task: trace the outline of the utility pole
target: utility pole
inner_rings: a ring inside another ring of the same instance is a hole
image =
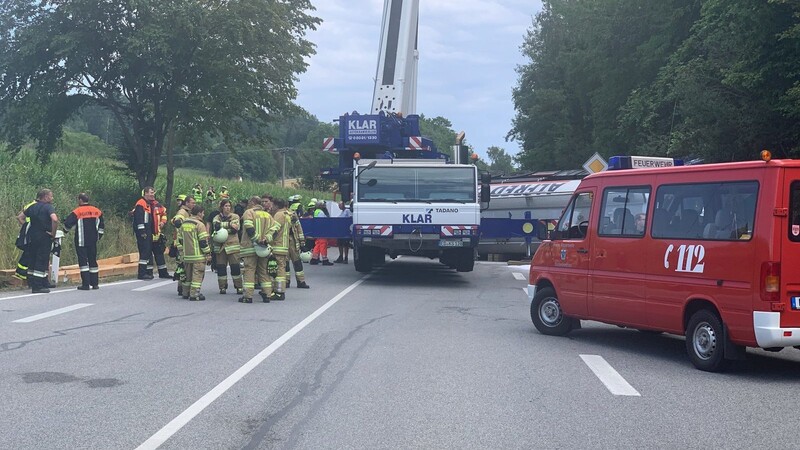
[[[286,172],[286,153],[291,150],[295,150],[291,147],[286,147],[277,149],[281,154],[282,156],[282,166],[281,183],[281,187],[283,188],[285,184]]]

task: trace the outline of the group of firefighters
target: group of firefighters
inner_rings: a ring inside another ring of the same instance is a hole
[[[269,195],[253,196],[233,206],[226,187],[221,187],[217,211],[208,211],[203,203],[216,206],[216,194],[211,187],[199,203],[196,194],[203,192],[199,183],[190,195],[177,195],[179,209],[170,221],[176,231],[168,254],[177,260],[175,274],[169,274],[164,256],[167,251],[166,227],[168,220],[166,208],[156,200],[154,187],[145,187],[131,212],[139,256],[137,278],[144,280],[152,280],[156,269],[158,277],[179,280],[178,294],[191,301],[205,300],[205,296],[200,292],[207,264],[216,272],[220,295],[229,290],[228,270],[241,303],[252,303],[254,291],[258,290],[262,301],[284,300],[291,281],[290,265],[294,268],[297,288],[308,289],[302,263],[333,265],[327,258],[327,239],[306,240],[299,217],[314,217],[328,214],[323,202],[312,199],[305,212],[299,195],[292,196],[287,200]],[[35,294],[49,292],[47,273],[49,255],[53,249],[59,222],[52,205],[52,192],[44,188],[37,196],[37,201],[26,204],[18,218],[21,225],[18,246],[23,250],[15,276],[27,281]],[[64,222],[65,232],[75,228],[75,246],[79,262],[82,283],[77,289],[98,289],[97,243],[104,233],[103,212],[89,204],[89,197],[83,193],[78,196],[78,206]]]

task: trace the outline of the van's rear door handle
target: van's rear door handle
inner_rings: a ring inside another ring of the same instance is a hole
[[[580,248],[582,249],[578,249],[577,252],[583,254],[587,254],[589,253],[588,249]]]

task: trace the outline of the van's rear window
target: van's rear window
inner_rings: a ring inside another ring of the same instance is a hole
[[[795,181],[791,183],[790,206],[790,214],[789,212],[790,221],[788,233],[790,241],[800,242],[800,181]]]

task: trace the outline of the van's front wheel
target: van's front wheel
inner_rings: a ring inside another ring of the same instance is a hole
[[[554,290],[550,287],[545,287],[537,291],[531,303],[531,318],[534,325],[539,332],[546,335],[562,336],[567,334],[572,329],[573,319],[564,316]]]
[[[694,313],[689,320],[686,332],[686,348],[691,362],[700,370],[713,372],[725,370],[730,362],[724,358],[725,336],[722,322],[718,315],[706,309],[702,309]]]

